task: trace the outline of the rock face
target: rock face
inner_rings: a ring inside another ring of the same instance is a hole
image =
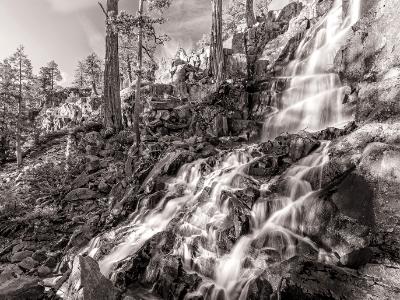
[[[343,80],[351,85],[357,99],[357,120],[361,122],[370,121],[385,121],[391,118],[398,118],[399,112],[399,103],[400,87],[398,81],[400,74],[398,66],[400,60],[399,53],[400,44],[395,26],[400,9],[395,0],[384,0],[380,1],[363,1],[363,17],[354,27],[351,35],[343,48],[338,54],[336,58],[336,68]]]
[[[369,297],[372,299],[395,299],[399,297],[400,291],[396,288],[387,287],[383,288],[379,285],[383,282],[374,282],[374,279],[360,277],[356,272],[341,269],[336,267],[308,261],[291,260],[288,264],[286,272],[288,272],[281,284],[279,289],[275,294],[281,299],[300,299],[305,300],[330,299],[334,300],[339,299],[365,299]]]
[[[67,299],[74,300],[113,300],[118,299],[119,292],[108,279],[107,279],[100,273],[100,269],[97,262],[93,259],[89,257],[77,256],[74,261],[74,265],[68,283],[67,282],[68,290]]]

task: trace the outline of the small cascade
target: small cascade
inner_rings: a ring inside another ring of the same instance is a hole
[[[179,210],[191,199],[195,197],[197,186],[202,177],[201,168],[203,161],[201,160],[194,163],[183,166],[174,180],[168,184],[168,192],[155,209],[151,211],[142,210],[136,213],[131,222],[126,226],[119,229],[117,233],[113,233],[116,235],[120,234],[123,240],[117,247],[99,262],[102,274],[109,275],[112,270],[114,264],[122,260],[136,252],[145,242],[157,233],[163,231]],[[91,253],[95,253],[96,249],[91,248]],[[117,240],[118,238],[114,236],[113,239]]]
[[[332,72],[335,55],[341,46],[352,25],[359,19],[360,9],[360,0],[351,1],[348,16],[343,20],[342,0],[335,0],[332,8],[327,15],[308,32],[296,51],[295,58],[288,66],[284,75],[291,80],[289,86],[283,93],[277,111],[267,115],[264,127],[264,139],[271,139],[285,132],[296,132],[300,130],[316,131],[333,125],[337,126],[351,120],[352,116],[344,109],[343,100],[347,89],[342,86],[338,75]]]
[[[283,193],[279,195],[275,195],[267,200],[264,199],[254,205],[251,213],[253,218],[251,233],[240,238],[229,253],[218,258],[215,270],[215,284],[206,283],[199,289],[207,292],[208,299],[221,299],[221,294],[227,299],[247,299],[247,289],[249,282],[257,277],[261,270],[268,270],[268,262],[285,260],[296,255],[298,246],[306,245],[322,257],[327,254],[307,237],[308,222],[313,222],[314,215],[312,210],[306,210],[316,198],[316,192],[312,188],[309,180],[320,182],[323,168],[329,160],[328,152],[330,143],[324,142],[319,149],[290,168],[283,177],[287,180],[287,185]],[[197,256],[197,261],[203,261]]]

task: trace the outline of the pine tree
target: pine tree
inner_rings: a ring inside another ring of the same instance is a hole
[[[39,74],[39,78],[41,85],[42,93],[45,95],[46,99],[46,104],[50,106],[54,106],[56,104],[54,100],[54,95],[57,83],[58,82],[62,80],[61,72],[60,71],[58,65],[55,61],[50,61],[47,65],[41,68]]]
[[[162,24],[165,20],[162,16],[164,10],[170,6],[172,0],[139,0],[139,7],[136,16],[123,12],[119,16],[118,21],[118,25],[121,35],[132,38],[134,36],[137,43],[136,62],[137,66],[136,71],[136,87],[134,113],[134,129],[136,137],[136,146],[139,148],[141,142],[140,133],[140,125],[141,97],[141,85],[144,75],[144,69],[143,67],[145,62],[144,57],[147,57],[152,63],[150,68],[154,67],[155,62],[153,57],[157,46],[164,44],[164,42],[168,40],[168,37],[164,35],[158,35],[156,32],[156,25]],[[147,6],[145,6],[145,2],[147,2]],[[146,56],[143,55],[144,52]]]
[[[84,64],[84,72],[85,76],[91,87],[93,92],[97,97],[98,95],[98,86],[100,85],[102,70],[102,62],[101,60],[96,53],[92,53],[85,59]]]
[[[224,8],[223,15],[223,31],[225,35],[224,39],[236,32],[238,26],[245,23],[248,27],[252,27],[256,20],[254,16],[256,15],[265,18],[267,17],[269,6],[272,0],[233,0]]]
[[[0,92],[1,108],[0,116],[1,114],[0,133],[0,162],[6,159],[8,155],[10,148],[10,142],[12,134],[11,127],[12,122],[10,121],[13,119],[12,112],[16,110],[13,106],[15,102],[14,88],[14,84],[16,77],[15,70],[12,69],[9,59],[5,59],[0,65]]]
[[[75,69],[73,85],[80,90],[86,89],[88,82],[85,72],[85,63],[82,61],[78,61],[78,64],[76,69]]]
[[[11,56],[9,61],[12,69],[14,71],[15,77],[14,88],[16,89],[17,107],[16,130],[16,151],[17,163],[18,167],[22,167],[22,143],[21,139],[22,129],[23,111],[26,107],[25,104],[25,97],[31,86],[33,77],[32,72],[32,66],[31,62],[28,58],[24,51],[24,47],[20,46],[15,53]]]

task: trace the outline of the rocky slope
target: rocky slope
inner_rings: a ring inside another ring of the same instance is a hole
[[[281,108],[291,79],[284,73],[303,40],[312,41],[312,30],[319,27],[335,2],[327,0],[294,3],[254,27],[235,35],[232,49],[226,51],[230,79],[217,89],[204,70],[206,56],[188,57],[182,54],[173,62],[172,83],[143,86],[146,102],[143,118],[145,137],[141,155],[133,151],[133,134],[128,130],[113,136],[95,122],[54,132],[42,137],[41,146],[29,150],[25,169],[19,173],[13,164],[4,165],[1,172],[0,259],[0,299],[37,299],[61,297],[67,299],[394,299],[400,298],[400,207],[398,203],[400,192],[400,150],[398,42],[395,26],[400,9],[394,0],[362,1],[360,18],[345,35],[343,44],[335,53],[334,65],[327,72],[337,72],[345,88],[340,102],[354,112],[355,120],[342,127],[280,134],[269,140],[260,141],[263,120],[261,116]],[[344,16],[349,15],[350,1],[343,1]],[[123,98],[132,102],[133,93],[127,89]],[[127,125],[131,108],[125,107]],[[313,51],[305,48],[304,55]]]

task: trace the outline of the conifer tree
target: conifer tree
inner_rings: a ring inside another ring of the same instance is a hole
[[[23,124],[22,123],[24,110],[26,106],[25,100],[32,84],[33,77],[32,72],[32,66],[31,62],[28,58],[24,51],[24,47],[20,46],[14,54],[10,57],[9,62],[13,73],[14,81],[13,87],[16,92],[14,95],[17,101],[16,133],[16,155],[18,168],[22,166],[22,142],[21,137]]]

